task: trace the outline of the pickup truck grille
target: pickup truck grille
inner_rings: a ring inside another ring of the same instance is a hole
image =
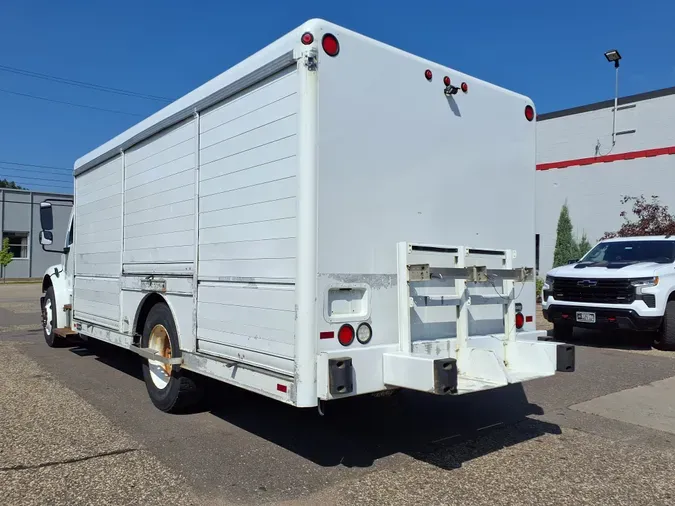
[[[631,279],[596,279],[574,278],[555,278],[553,289],[554,299],[562,301],[594,303],[623,304],[631,304],[635,299],[635,290],[631,283]]]

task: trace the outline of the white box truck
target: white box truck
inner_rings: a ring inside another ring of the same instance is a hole
[[[62,264],[49,269],[44,276],[42,303],[45,339],[50,346],[75,333],[126,348],[143,357],[145,382],[154,405],[165,411],[180,410],[198,398],[199,377],[208,376],[301,407],[314,407],[332,399],[404,388],[440,394],[469,393],[574,369],[574,347],[541,340],[535,326],[534,242],[535,112],[530,99],[321,20],[310,21],[76,161],[74,209]],[[42,204],[42,246],[51,245],[50,202]]]

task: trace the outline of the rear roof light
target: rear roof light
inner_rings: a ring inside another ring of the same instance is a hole
[[[466,82],[462,82],[461,85],[461,90],[465,93],[469,92],[468,91],[468,84]]]
[[[443,79],[445,86],[449,86],[451,83],[451,79],[447,76],[446,75]]]
[[[432,71],[429,69],[428,68],[425,72],[425,78],[429,81],[431,81],[433,76]]]
[[[525,116],[528,121],[532,121],[534,118],[534,110],[532,106],[531,105],[527,105],[525,108]]]
[[[305,32],[302,36],[301,38],[301,42],[305,45],[309,45],[313,43],[314,39],[313,35],[309,32]]]
[[[328,33],[323,36],[322,41],[322,45],[323,49],[328,55],[333,57],[338,55],[340,48],[339,43],[336,37],[332,34]]]
[[[355,334],[354,329],[350,324],[345,324],[339,329],[338,334],[338,341],[344,346],[349,346],[354,340]]]

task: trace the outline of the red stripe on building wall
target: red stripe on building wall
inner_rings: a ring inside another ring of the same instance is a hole
[[[538,164],[535,169],[540,171],[563,168],[569,167],[611,162],[621,160],[629,160],[639,158],[653,157],[665,155],[671,155],[675,154],[675,146],[668,147],[614,154],[585,158]]]

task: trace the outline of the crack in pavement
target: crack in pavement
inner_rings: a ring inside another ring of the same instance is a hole
[[[102,452],[94,455],[87,456],[57,461],[48,462],[32,465],[18,465],[6,467],[0,467],[0,472],[4,471],[8,471],[31,470],[54,466],[81,462],[97,458],[120,455],[138,451],[141,449],[137,448],[125,448],[127,449],[114,450],[106,452]]]

